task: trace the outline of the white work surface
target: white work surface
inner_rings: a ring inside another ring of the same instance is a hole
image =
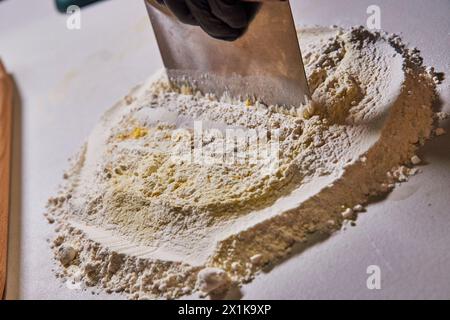
[[[43,216],[46,200],[56,192],[69,157],[83,142],[103,112],[161,66],[161,60],[142,0],[111,0],[91,6],[82,12],[82,29],[77,31],[66,30],[66,18],[53,10],[51,0],[0,0],[0,56],[16,80],[21,101],[15,105],[13,174],[9,266],[7,297],[27,299],[104,299],[121,297],[67,289],[52,273],[52,258],[47,239],[52,232]],[[361,215],[356,226],[340,232],[285,261],[241,289],[243,298],[291,299],[340,298],[361,299],[414,298],[450,298],[450,135],[446,135],[429,142],[419,153],[424,162],[421,173],[400,186],[385,199],[369,206],[368,212]],[[389,32],[401,32],[404,39],[421,50],[427,64],[442,72],[449,73],[450,31],[450,0],[406,0],[400,1],[376,0],[381,9],[381,27]],[[366,9],[373,0],[295,0],[295,16],[297,24],[344,25],[366,24]],[[368,265],[377,265],[381,268],[382,290],[368,290],[366,286]],[[440,86],[442,105],[446,111],[450,111],[449,79]],[[449,123],[443,123],[444,127],[449,131]]]

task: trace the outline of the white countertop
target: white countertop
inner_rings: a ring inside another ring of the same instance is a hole
[[[43,215],[47,198],[55,193],[70,156],[79,148],[102,113],[135,86],[161,67],[161,60],[142,0],[109,0],[82,10],[82,29],[69,31],[66,27],[66,18],[52,9],[52,1],[9,0],[0,2],[0,56],[16,80],[21,100],[15,104],[12,198],[7,298],[48,299],[121,298],[116,296],[67,289],[52,273],[51,253],[46,239],[52,232]],[[361,215],[355,227],[342,231],[294,256],[242,288],[243,298],[256,299],[375,298],[450,298],[450,134],[428,142],[419,154],[426,164],[421,167],[421,173],[395,189],[388,197],[369,206],[368,212]],[[440,88],[443,108],[450,113],[450,92],[449,87],[450,53],[450,2],[446,0],[404,0],[400,1],[378,0],[381,11],[381,27],[387,31],[401,33],[406,41],[422,50],[425,63],[448,75]],[[295,0],[294,13],[297,23],[303,25],[317,24],[349,26],[366,23],[366,8],[373,2],[366,0]],[[369,265],[377,265],[381,268],[382,290],[368,290],[366,286],[367,275],[366,270]],[[450,132],[450,122],[441,124]]]

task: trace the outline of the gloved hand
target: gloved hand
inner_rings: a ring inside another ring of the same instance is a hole
[[[182,23],[201,27],[204,31],[214,38],[227,41],[233,41],[240,37],[245,31],[249,23],[256,12],[259,5],[255,3],[250,3],[238,0],[157,0],[161,3],[164,3]]]

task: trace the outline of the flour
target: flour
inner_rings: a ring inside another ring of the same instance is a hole
[[[269,106],[249,100],[243,102],[201,94],[189,88],[171,89],[163,75],[158,75],[134,90],[105,114],[65,175],[66,183],[58,196],[49,200],[47,219],[56,224],[57,234],[53,246],[59,266],[58,275],[69,280],[75,277],[85,285],[102,287],[109,292],[126,292],[133,299],[159,297],[174,298],[200,291],[211,293],[234,283],[248,282],[265,266],[285,257],[295,243],[306,242],[312,233],[330,234],[340,229],[346,220],[354,220],[371,197],[388,191],[418,171],[411,166],[421,162],[414,152],[431,135],[433,116],[431,105],[435,96],[434,70],[423,68],[418,50],[406,48],[397,36],[370,32],[362,28],[312,28],[298,31],[313,101],[304,106]]]

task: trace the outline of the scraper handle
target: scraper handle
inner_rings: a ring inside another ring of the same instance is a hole
[[[58,11],[62,13],[66,13],[68,8],[73,5],[75,5],[79,7],[82,7],[99,1],[101,0],[55,0],[56,7]]]

